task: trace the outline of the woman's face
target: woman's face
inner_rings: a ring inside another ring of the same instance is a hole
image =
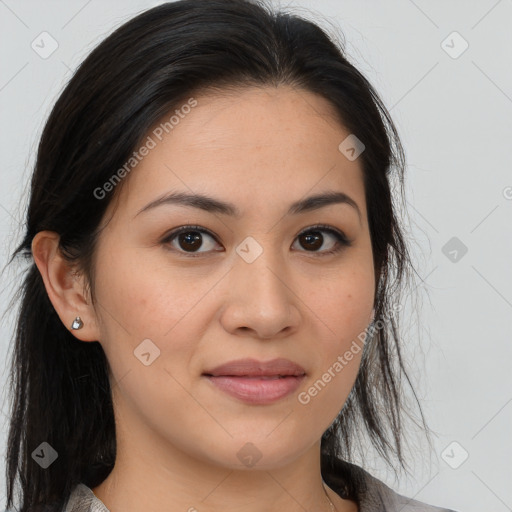
[[[347,158],[338,146],[350,135],[334,118],[327,100],[308,92],[283,86],[275,88],[248,88],[222,96],[207,94],[195,96],[196,106],[181,109],[165,130],[157,124],[143,141],[149,149],[138,152],[138,163],[126,177],[115,212],[110,204],[105,219],[115,213],[101,234],[95,257],[95,305],[100,341],[110,364],[119,443],[123,438],[137,444],[145,454],[158,458],[171,451],[227,467],[276,467],[295,459],[316,444],[341,410],[359,370],[363,334],[371,319],[375,282],[361,161]],[[298,366],[265,366],[257,365],[280,358],[288,360]],[[254,364],[237,364],[215,371],[216,367],[241,359],[252,359]],[[171,193],[182,199],[147,205]],[[332,199],[333,194],[346,194],[355,204]],[[351,242],[350,246],[337,239],[337,230]],[[331,199],[308,199],[330,193]],[[199,194],[210,199],[185,199]],[[186,226],[181,235],[172,231]]]

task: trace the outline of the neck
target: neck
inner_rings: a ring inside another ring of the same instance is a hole
[[[207,510],[211,512],[260,512],[264,510],[268,512],[301,512],[313,510],[320,512],[358,512],[356,504],[339,496],[323,482],[320,470],[320,447],[315,445],[306,453],[283,467],[266,470],[234,470],[192,458],[174,449],[172,456],[140,451],[132,447],[128,449],[118,444],[116,464],[106,480],[92,490],[111,512],[133,512],[143,510],[150,512],[165,510],[169,512],[201,512]]]
[[[327,486],[322,479],[320,463],[320,440],[295,458],[258,468],[258,464],[240,469],[240,465],[224,465],[202,453],[194,454],[194,446],[188,446],[181,449],[157,434],[143,421],[134,415],[127,419],[118,422],[116,430],[116,460],[114,468],[106,479],[92,490],[111,512],[159,512],[163,510],[170,512],[238,512],[242,510],[246,512],[282,512],[303,512],[313,510],[317,512],[358,512],[355,502],[343,499]],[[122,428],[127,424],[131,425],[129,429]]]

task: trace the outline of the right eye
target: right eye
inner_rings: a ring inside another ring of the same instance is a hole
[[[199,253],[205,253],[215,251],[214,246],[218,243],[215,237],[207,230],[198,226],[183,226],[174,230],[166,236],[162,242],[164,244],[171,247],[171,249],[180,253],[194,256]]]

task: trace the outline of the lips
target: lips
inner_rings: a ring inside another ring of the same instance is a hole
[[[299,365],[287,359],[280,358],[265,362],[252,359],[243,359],[229,362],[203,372],[203,376],[217,389],[228,395],[246,403],[254,405],[263,405],[275,402],[289,395],[297,389],[306,375],[305,370]]]
[[[243,359],[232,361],[203,372],[204,375],[216,377],[223,376],[235,376],[271,378],[276,378],[288,376],[295,376],[297,377],[305,375],[305,370],[299,365],[287,359],[281,358],[264,362],[253,359]]]

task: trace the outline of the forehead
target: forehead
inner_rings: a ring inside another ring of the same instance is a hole
[[[284,193],[292,199],[298,199],[316,187],[322,189],[336,188],[357,197],[364,210],[364,192],[360,160],[350,161],[339,151],[338,146],[350,134],[340,122],[332,105],[322,97],[310,92],[288,86],[280,86],[209,92],[205,91],[185,100],[153,126],[143,139],[151,148],[125,180],[119,203],[121,207],[132,211],[139,208],[159,194],[172,190],[182,190],[223,196],[248,207],[251,203],[258,208],[271,205],[272,201],[282,202]]]

